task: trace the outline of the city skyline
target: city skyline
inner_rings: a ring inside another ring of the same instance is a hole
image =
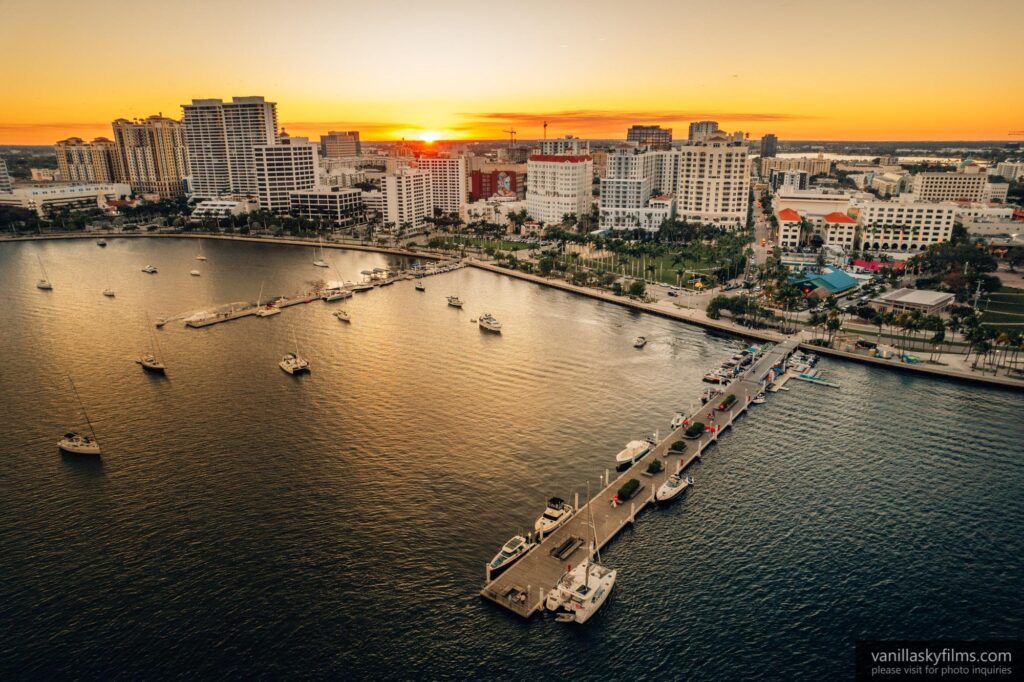
[[[281,123],[291,134],[316,138],[330,130],[359,130],[365,140],[502,139],[510,126],[524,139],[540,139],[546,120],[550,137],[569,133],[591,138],[622,138],[631,124],[659,124],[679,130],[692,120],[711,119],[756,138],[769,131],[789,140],[1008,140],[1023,127],[1024,94],[1004,78],[1024,61],[1015,51],[998,49],[1014,42],[1013,28],[1024,19],[1024,8],[1004,0],[983,0],[969,15],[951,2],[866,3],[853,15],[847,6],[793,1],[768,4],[736,1],[713,7],[655,2],[644,8],[643,17],[659,17],[634,29],[637,8],[609,4],[520,2],[511,21],[494,22],[463,1],[426,6],[400,1],[377,7],[350,8],[323,2],[305,2],[283,29],[279,9],[266,3],[239,17],[217,4],[174,8],[100,0],[87,13],[67,2],[4,7],[18,33],[9,37],[10,52],[33,56],[7,72],[4,102],[0,106],[0,144],[51,144],[63,138],[110,135],[110,121],[158,114],[181,119],[181,106],[196,98],[261,95],[279,103]],[[102,31],[130,11],[131,25],[110,43],[91,43],[88,52],[74,49],[78,36]],[[68,77],[68,63],[74,63],[80,77]],[[164,35],[181,36],[173,45],[161,41]],[[340,41],[337,28],[355,25]],[[871,19],[867,33],[857,15]]]

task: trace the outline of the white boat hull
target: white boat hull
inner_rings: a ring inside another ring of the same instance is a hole
[[[58,446],[61,451],[73,454],[88,455],[97,456],[101,455],[101,450],[99,445],[94,440],[87,443],[62,439],[58,442]]]
[[[275,315],[280,313],[281,309],[277,307],[269,307],[267,308],[262,308],[254,314],[258,317],[266,317]]]

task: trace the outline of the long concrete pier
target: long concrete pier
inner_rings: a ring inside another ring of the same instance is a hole
[[[548,591],[553,588],[569,564],[576,565],[590,556],[590,548],[596,534],[596,549],[601,549],[625,527],[633,523],[638,513],[654,501],[655,492],[671,474],[681,472],[701,456],[735,420],[749,408],[751,401],[764,387],[764,381],[772,368],[784,362],[798,346],[795,340],[787,340],[765,353],[723,391],[722,395],[710,401],[689,417],[689,423],[701,422],[708,427],[703,435],[691,440],[682,438],[685,427],[678,428],[654,446],[649,454],[612,480],[577,511],[569,521],[545,537],[515,564],[495,579],[485,583],[480,595],[526,619],[542,609]],[[631,498],[614,507],[613,500],[622,485],[635,477],[642,486]],[[652,475],[646,473],[650,460],[660,458],[664,466],[660,473]],[[717,409],[730,394],[736,400],[725,410]],[[554,556],[557,550],[565,545],[576,548],[560,556]],[[685,450],[673,451],[670,446],[678,441],[685,443]]]

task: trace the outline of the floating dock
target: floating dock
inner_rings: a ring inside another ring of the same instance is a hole
[[[398,281],[417,279],[437,274],[441,274],[464,267],[464,263],[458,262],[433,265],[427,268],[403,272],[395,276],[374,282],[374,288],[390,285]],[[255,315],[260,308],[254,304],[249,307],[213,314],[208,317],[186,320],[185,326],[192,328],[202,328]],[[279,299],[272,304],[279,308],[285,308],[318,300],[322,300],[323,296],[318,290],[292,297]],[[352,287],[344,287],[344,289],[351,291]]]
[[[486,583],[480,592],[481,596],[525,618],[543,609],[547,592],[555,586],[569,564],[577,565],[590,555],[591,538],[596,534],[597,550],[601,549],[625,527],[633,523],[640,510],[653,503],[655,493],[670,475],[685,470],[750,406],[750,401],[764,389],[764,381],[773,367],[786,361],[798,346],[796,341],[788,340],[773,347],[727,387],[721,396],[710,401],[689,417],[689,423],[701,422],[714,429],[693,440],[683,439],[684,426],[675,430],[653,447],[650,453],[612,480],[606,473],[605,487],[580,508],[568,522],[545,537],[522,558],[498,577]],[[617,506],[611,504],[620,487],[631,478],[636,478],[643,486],[633,497]],[[648,463],[655,458],[662,459],[664,467],[659,474],[646,475]],[[730,408],[720,412],[716,409],[729,394],[736,397]],[[671,444],[681,440],[687,445],[682,452],[671,451]],[[592,513],[593,530],[589,522]]]

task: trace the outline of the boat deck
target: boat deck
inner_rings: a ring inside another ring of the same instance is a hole
[[[548,591],[554,586],[569,564],[576,565],[590,555],[592,537],[596,533],[597,549],[601,549],[625,527],[633,522],[640,511],[653,502],[655,493],[669,475],[686,470],[749,406],[751,401],[763,388],[762,382],[773,366],[789,357],[797,346],[796,341],[784,341],[770,350],[727,387],[722,395],[702,407],[689,417],[690,424],[698,421],[715,429],[694,440],[683,439],[684,426],[676,429],[654,446],[649,454],[613,478],[606,472],[605,487],[580,508],[568,522],[544,538],[521,559],[498,577],[486,583],[479,594],[485,598],[525,618],[541,610]],[[641,486],[630,499],[617,506],[613,506],[613,499],[622,485],[631,478],[637,479]],[[651,476],[646,473],[649,462],[656,457],[665,465],[660,473]],[[568,541],[578,545],[575,550],[558,558],[553,553]],[[731,394],[737,397],[730,409],[720,412],[716,409],[723,399]],[[670,451],[671,445],[681,439],[687,446],[682,452]],[[592,509],[594,531],[590,529],[588,503]],[[574,539],[582,539],[583,543],[575,543]]]

